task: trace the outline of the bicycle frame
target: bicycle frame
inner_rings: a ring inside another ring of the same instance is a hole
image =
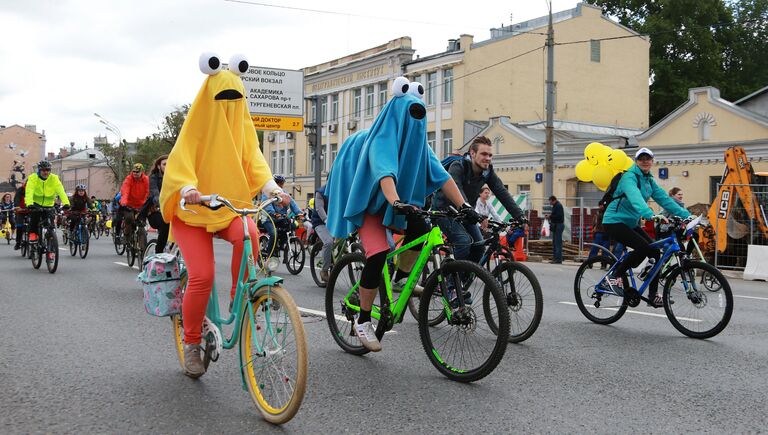
[[[626,269],[629,275],[630,286],[638,291],[639,295],[643,295],[650,284],[656,277],[663,266],[677,253],[681,251],[680,245],[678,244],[676,235],[674,234],[666,238],[659,240],[650,244],[651,248],[664,250],[660,258],[649,272],[646,279],[640,288],[637,288],[635,278],[631,268]],[[629,252],[625,252],[621,257],[618,262],[614,263],[601,280],[605,279],[607,275],[614,271],[616,267],[627,259]],[[596,288],[596,293],[611,293],[600,290]],[[679,257],[676,257],[678,266],[681,266]]]
[[[391,311],[393,317],[393,323],[400,323],[403,318],[409,298],[430,256],[434,256],[437,271],[440,267],[440,256],[434,253],[435,248],[444,244],[442,233],[438,226],[433,226],[430,232],[404,245],[389,253],[386,258],[388,260],[413,247],[423,243],[424,245],[410,273],[405,286]],[[382,275],[388,301],[392,301],[392,291],[389,267],[389,261],[385,261]],[[356,292],[360,284],[358,280],[343,299],[347,307],[359,312],[360,307],[350,302],[350,297]],[[383,308],[373,304],[371,317],[377,320],[381,320]],[[450,309],[445,309],[449,320],[451,315]],[[445,300],[444,305],[448,306]]]

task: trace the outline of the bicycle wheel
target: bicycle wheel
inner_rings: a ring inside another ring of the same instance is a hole
[[[126,248],[121,236],[118,235],[116,231],[113,231],[113,242],[116,253],[120,256],[124,253]]]
[[[170,316],[172,326],[174,341],[174,346],[182,370],[184,370],[184,353],[183,344],[184,332],[182,314],[180,313],[175,315]],[[187,284],[187,277],[186,271],[182,271],[180,278],[181,279],[180,283],[183,293]]]
[[[62,241],[65,245],[70,241],[68,236],[68,232],[66,228],[65,227],[62,231]]]
[[[536,330],[541,320],[543,311],[543,298],[540,285],[534,273],[525,265],[511,261],[503,261],[492,271],[492,276],[497,279],[505,297],[510,316],[510,330],[508,341],[512,343],[517,343],[527,340]],[[492,331],[496,332],[497,328],[495,319],[490,311],[486,311],[486,318]],[[483,296],[484,311],[491,306],[485,302],[491,298],[486,292]]]
[[[79,254],[82,259],[85,259],[88,253],[89,247],[89,239],[90,239],[89,235],[87,231],[82,231],[80,236],[81,238],[81,242],[79,246]]]
[[[73,256],[77,255],[78,248],[78,244],[75,241],[75,240],[70,239],[68,244],[69,246],[69,251],[71,256]]]
[[[343,256],[334,266],[330,274],[328,283],[326,287],[325,303],[326,317],[332,336],[337,344],[346,352],[356,355],[362,355],[369,352],[360,342],[355,333],[353,323],[358,310],[347,306],[345,299],[353,287],[359,282],[365,262],[365,256],[358,253],[351,253]],[[349,298],[351,304],[359,306],[359,295],[356,290]]]
[[[668,278],[664,288],[663,299],[664,308],[668,318],[675,328],[688,337],[703,339],[712,337],[720,333],[728,325],[733,309],[733,297],[729,283],[719,270],[709,264],[695,261],[686,261],[681,268],[677,266]],[[707,286],[700,281],[705,277],[718,284]]]
[[[285,251],[285,261],[287,269],[291,274],[296,275],[302,271],[305,261],[305,251],[300,239],[296,237],[291,237],[288,241]]]
[[[28,233],[24,232],[22,236],[22,242],[21,246],[20,253],[22,257],[27,257],[27,256],[29,249],[29,242]]]
[[[429,326],[436,326],[445,320],[446,316],[443,307],[442,299],[440,294],[436,292],[433,296],[430,303],[428,320]],[[430,259],[425,265],[420,278],[418,285],[424,287],[429,277],[435,269],[434,262]],[[419,297],[413,296],[408,300],[408,307],[410,312],[417,321],[418,318]]]
[[[267,234],[261,234],[259,237],[259,253],[257,261],[259,268],[263,268],[265,263],[268,258],[270,253],[268,249],[269,245],[269,238]]]
[[[610,324],[615,322],[623,316],[628,307],[627,301],[622,297],[605,293],[596,293],[595,287],[606,275],[606,270],[601,270],[600,265],[605,263],[609,269],[616,262],[613,258],[602,256],[597,256],[584,261],[577,271],[574,282],[574,293],[576,302],[579,309],[586,318],[595,323],[602,324]],[[623,279],[625,288],[630,287],[625,275]]]
[[[306,338],[301,318],[294,300],[286,290],[278,286],[260,288],[245,306],[241,319],[242,323],[240,342],[240,357],[247,390],[263,418],[272,424],[283,424],[292,419],[300,408],[306,389],[308,360]]]
[[[30,249],[30,256],[32,263],[34,269],[39,269],[42,263],[42,254],[43,248],[42,246],[43,240],[39,237],[37,241],[33,244],[31,244]]]
[[[46,243],[46,264],[48,271],[52,274],[56,272],[58,265],[59,256],[58,241],[55,233],[52,229],[47,232]]]
[[[495,279],[484,269],[476,263],[460,260],[445,262],[437,272],[431,275],[421,296],[419,314],[419,328],[422,344],[429,360],[442,374],[452,380],[462,382],[473,382],[483,378],[492,372],[502,359],[507,347],[509,330],[509,314],[504,296]],[[431,328],[428,323],[429,308],[435,293],[440,293],[445,309],[450,311],[450,315],[446,314],[446,321]],[[495,315],[498,328],[496,333],[490,330],[481,301],[483,292],[488,292],[491,296],[490,300],[491,308]],[[464,305],[452,308],[448,299],[442,295],[456,293],[464,299]],[[457,293],[451,283],[463,283]],[[473,300],[469,300],[469,294],[474,295]]]
[[[313,279],[315,283],[318,287],[324,288],[327,283],[322,280],[320,276],[320,272],[324,266],[322,262],[322,253],[321,255],[323,244],[321,240],[313,245],[310,251],[310,272]]]
[[[154,255],[155,253],[157,243],[157,239],[153,238],[148,241],[145,249],[144,250],[142,258],[143,259],[142,264],[140,267],[144,267],[143,266],[144,261],[151,255]]]
[[[147,242],[147,233],[145,227],[139,227],[137,231],[136,240],[136,245],[134,252],[135,262],[138,269],[141,270],[143,266],[142,260],[144,259],[143,255],[146,250]],[[142,255],[141,260],[139,260],[139,255]]]
[[[126,241],[125,251],[127,258],[127,262],[129,267],[133,267],[136,259],[136,247],[132,237]]]

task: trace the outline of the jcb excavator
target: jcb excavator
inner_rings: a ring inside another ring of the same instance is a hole
[[[715,248],[721,254],[725,253],[728,248],[729,233],[732,239],[743,238],[747,233],[747,227],[735,221],[733,216],[739,200],[748,218],[754,222],[756,233],[762,235],[763,241],[768,241],[768,221],[766,217],[766,210],[768,199],[768,184],[764,189],[762,201],[749,185],[761,184],[765,185],[765,176],[754,172],[743,148],[738,146],[728,148],[724,155],[726,167],[720,182],[721,186],[709,209],[707,217],[712,227],[702,229],[699,234],[700,244],[704,251],[710,254],[714,254]]]

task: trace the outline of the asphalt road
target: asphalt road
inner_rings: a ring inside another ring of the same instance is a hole
[[[227,351],[205,376],[196,381],[182,375],[173,347],[170,320],[148,316],[144,310],[136,269],[129,269],[113,250],[110,239],[95,240],[85,261],[62,250],[59,270],[54,275],[35,269],[10,246],[0,245],[0,335],[0,433],[246,433],[250,432],[323,433],[433,432],[438,433],[562,432],[586,433],[661,432],[759,432],[768,429],[768,284],[730,279],[736,301],[733,317],[725,332],[707,341],[685,338],[672,327],[662,311],[640,306],[609,327],[590,323],[573,304],[572,284],[576,266],[529,263],[541,282],[545,299],[544,316],[537,333],[523,344],[510,345],[500,366],[488,377],[470,386],[449,381],[435,370],[424,355],[414,318],[409,317],[383,340],[384,351],[362,357],[345,354],[333,341],[323,317],[304,317],[310,352],[310,377],[302,409],[292,421],[279,428],[263,422],[241,385],[237,351]],[[281,268],[279,272],[300,307],[323,312],[324,290],[315,287],[307,270],[294,277]],[[216,240],[218,289],[229,289],[229,244]]]

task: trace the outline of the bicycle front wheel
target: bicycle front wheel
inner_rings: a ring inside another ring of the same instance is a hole
[[[113,231],[113,242],[116,253],[119,256],[123,254],[126,248],[125,244],[124,244],[120,235],[115,231]]]
[[[313,279],[315,283],[318,287],[324,288],[327,283],[322,280],[320,274],[321,270],[326,266],[322,262],[322,252],[323,244],[321,241],[314,244],[311,249],[310,254],[310,272]]]
[[[45,255],[46,264],[48,271],[52,274],[56,272],[58,266],[59,254],[58,244],[58,240],[54,231],[50,230],[47,234],[46,241],[46,249],[47,251]]]
[[[365,262],[365,255],[357,253],[351,253],[343,256],[334,266],[330,274],[328,283],[326,287],[325,304],[326,317],[333,339],[345,352],[357,355],[362,355],[369,352],[361,343],[355,333],[353,325],[354,319],[359,310],[348,305],[360,306],[360,294],[356,291],[350,294],[350,290],[359,282]]]
[[[510,343],[518,343],[524,341],[533,335],[541,321],[543,309],[543,298],[540,285],[534,273],[525,265],[511,261],[503,261],[493,270],[492,274],[498,281],[502,289],[510,315],[510,331],[508,339]],[[486,317],[493,332],[497,330],[495,319],[492,312],[486,311]],[[485,302],[490,299],[490,295],[486,292],[483,296],[484,300],[484,310],[491,306]]]
[[[301,240],[297,237],[291,237],[288,241],[285,251],[285,255],[286,267],[291,274],[296,275],[302,271],[305,261],[305,251]]]
[[[598,292],[595,287],[606,275],[608,270],[616,262],[613,258],[602,256],[596,256],[583,262],[577,271],[574,282],[574,293],[577,306],[584,316],[592,322],[600,324],[610,324],[619,320],[624,314],[628,307],[627,301],[622,297],[608,293]],[[623,279],[625,288],[630,287],[625,275]],[[600,269],[605,264],[605,270]]]
[[[710,338],[720,333],[728,325],[733,309],[733,297],[729,283],[718,269],[706,263],[694,261],[686,261],[681,268],[677,266],[667,279],[664,287],[663,300],[664,308],[668,318],[674,327],[686,336],[701,339]]]
[[[42,238],[39,237],[35,243],[30,246],[30,256],[32,263],[34,269],[39,269],[42,263],[42,251],[44,250],[43,245],[44,242]]]
[[[438,272],[432,275],[427,282],[420,300],[419,319],[419,329],[423,347],[431,363],[444,375],[450,379],[461,382],[473,382],[483,378],[492,372],[500,362],[506,350],[509,331],[509,313],[504,296],[495,279],[484,269],[476,263],[460,260],[445,262]],[[446,316],[446,321],[433,327],[429,327],[430,306],[436,293],[440,293]],[[490,309],[496,317],[497,333],[490,329],[483,305],[482,295],[487,292],[490,296],[489,301]],[[454,303],[458,298],[463,298],[464,305]],[[446,295],[458,295],[456,298]]]
[[[82,259],[85,259],[88,253],[89,247],[89,242],[90,238],[88,232],[84,230],[81,234],[81,242],[78,249],[79,249],[79,254]]]
[[[286,290],[278,286],[261,288],[245,306],[241,319],[242,323],[240,342],[241,367],[249,394],[264,419],[273,424],[282,424],[292,419],[300,408],[306,388],[308,359],[306,339],[302,321],[294,300]]]

